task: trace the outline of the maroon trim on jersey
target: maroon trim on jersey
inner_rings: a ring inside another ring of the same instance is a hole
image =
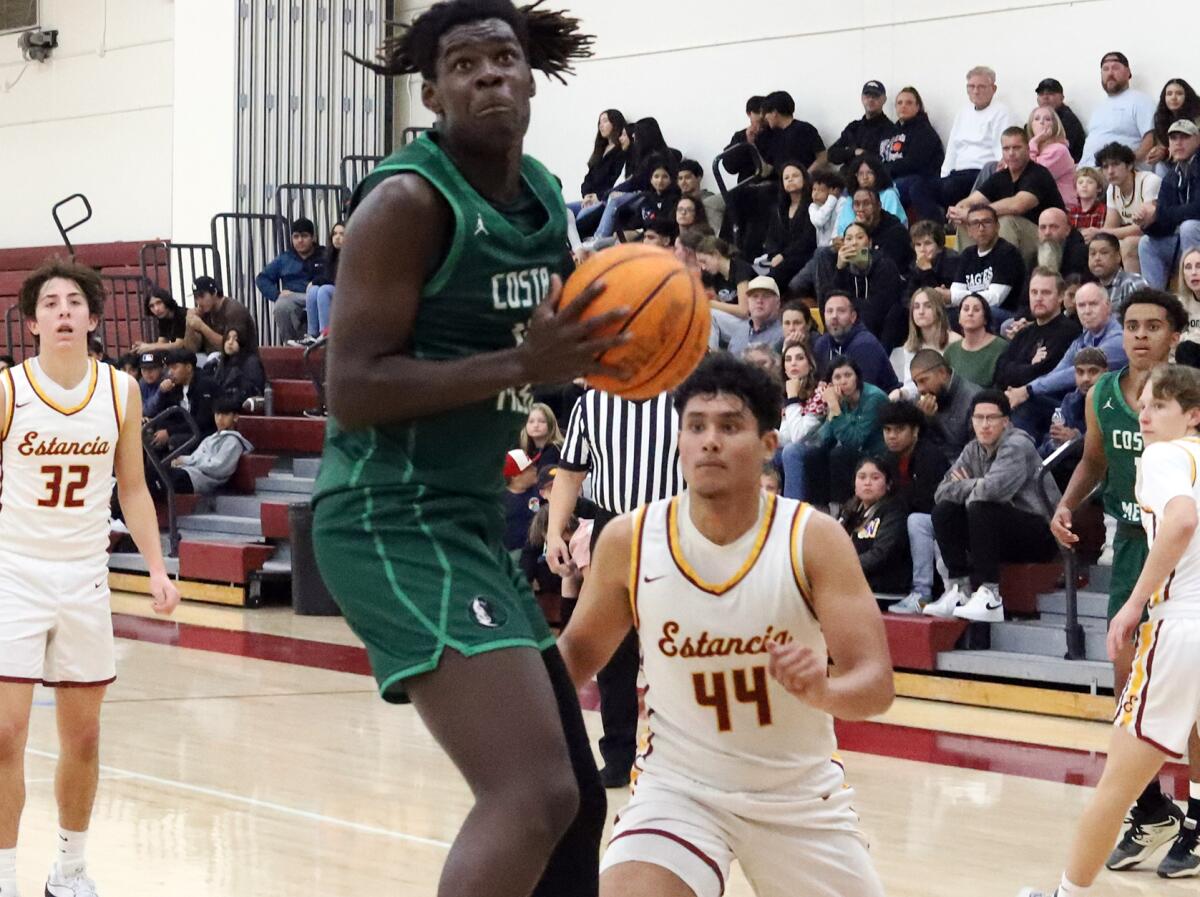
[[[2,429],[0,427],[0,440],[6,439],[10,431],[15,415],[16,405],[15,398],[15,384],[10,368],[5,368],[2,373],[6,381],[6,397],[4,410],[5,418]]]
[[[1134,733],[1138,738],[1154,744],[1150,739],[1142,734],[1142,720],[1148,700],[1152,677],[1152,670],[1162,624],[1161,619],[1155,626],[1146,662],[1145,680],[1141,688],[1139,697],[1140,702],[1134,723]],[[1177,759],[1179,755],[1172,752],[1166,752]],[[1161,746],[1155,745],[1161,750],[1165,750]]]
[[[1168,757],[1175,760],[1182,760],[1184,755],[1170,750],[1156,741],[1150,738],[1139,731],[1135,731],[1132,734],[1139,740],[1147,744]]]
[[[116,369],[110,366],[109,368],[110,376],[110,390],[117,427],[118,440],[122,427],[122,418],[117,393],[117,386]]]
[[[43,680],[38,678],[12,677],[0,675],[0,682],[22,684],[41,684]]]
[[[725,881],[718,864],[702,850],[687,840],[671,832],[662,829],[652,828],[639,828],[625,831],[611,838],[609,847],[619,839],[634,835],[652,835],[662,837],[679,844],[700,859],[711,869],[718,879],[721,895],[725,889]]]
[[[107,686],[116,680],[116,675],[104,680],[89,682],[61,681],[54,682],[43,680],[43,684],[47,687],[52,688],[78,688]]]

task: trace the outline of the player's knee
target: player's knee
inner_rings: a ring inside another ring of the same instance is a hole
[[[0,719],[0,762],[7,762],[23,754],[28,732],[28,721],[23,721]]]
[[[525,827],[527,836],[531,842],[545,844],[549,850],[558,842],[575,819],[580,807],[580,790],[568,769],[565,775],[546,776],[535,786],[522,788],[520,794],[515,794],[509,798],[515,805],[511,807],[512,819]]]
[[[61,734],[61,747],[63,754],[77,760],[89,760],[98,757],[100,738],[100,726],[99,719],[72,725],[69,731]]]

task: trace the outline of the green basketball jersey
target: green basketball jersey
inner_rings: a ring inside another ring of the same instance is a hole
[[[1137,414],[1127,403],[1120,387],[1120,377],[1126,369],[1105,373],[1097,380],[1093,392],[1094,407],[1102,436],[1108,467],[1104,493],[1104,504],[1106,512],[1121,522],[1141,527],[1141,516],[1135,496],[1137,465],[1144,447]]]
[[[537,161],[526,155],[521,160],[523,191],[539,223],[533,231],[504,216],[467,182],[433,136],[427,133],[381,162],[356,192],[356,202],[385,179],[405,171],[420,175],[442,195],[453,213],[453,235],[444,259],[422,290],[408,352],[421,359],[452,359],[512,348],[522,342],[529,317],[550,289],[551,273],[565,273],[567,254],[566,213],[558,180]],[[418,497],[430,489],[495,501],[503,487],[502,470],[505,452],[513,446],[533,400],[528,386],[508,389],[485,401],[417,419],[350,432],[342,430],[331,416],[314,500],[347,489],[420,487]],[[423,221],[398,222],[399,227],[423,227]],[[529,214],[520,217],[528,225]]]

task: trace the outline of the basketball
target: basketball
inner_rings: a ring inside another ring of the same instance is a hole
[[[646,399],[678,386],[693,370],[707,352],[711,320],[707,297],[700,280],[666,249],[638,244],[623,244],[602,251],[586,261],[566,281],[560,302],[564,308],[594,282],[600,279],[607,287],[583,312],[584,320],[622,306],[630,308],[630,315],[608,332],[626,332],[633,336],[628,343],[610,349],[600,357],[604,363],[622,367],[633,373],[626,382],[605,374],[586,377],[590,386],[630,399]]]

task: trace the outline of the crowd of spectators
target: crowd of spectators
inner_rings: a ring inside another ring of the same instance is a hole
[[[1131,299],[1173,290],[1190,318],[1175,360],[1200,365],[1200,99],[1184,79],[1171,79],[1155,100],[1131,87],[1132,71],[1125,54],[1113,50],[1099,60],[1104,99],[1084,124],[1066,103],[1063,84],[1050,76],[1037,84],[1031,110],[1011,110],[996,99],[997,75],[984,65],[966,72],[966,100],[947,135],[935,131],[916,87],[903,87],[889,110],[887,88],[874,78],[861,87],[861,112],[828,145],[784,90],[749,98],[744,126],[735,130],[718,162],[738,183],[718,197],[702,188],[703,168],[672,147],[654,118],[630,123],[615,109],[602,113],[579,202],[580,258],[614,240],[645,240],[667,248],[700,273],[709,293],[713,326],[709,346],[743,356],[779,377],[783,394],[777,460],[764,475],[764,485],[837,514],[856,546],[869,581],[896,613],[923,613],[987,621],[1003,619],[999,564],[1050,559],[1056,550],[1047,522],[1058,495],[1043,495],[1039,465],[1061,448],[1052,480],[1064,484],[1079,456],[1087,392],[1104,372],[1125,367],[1122,316]]]

